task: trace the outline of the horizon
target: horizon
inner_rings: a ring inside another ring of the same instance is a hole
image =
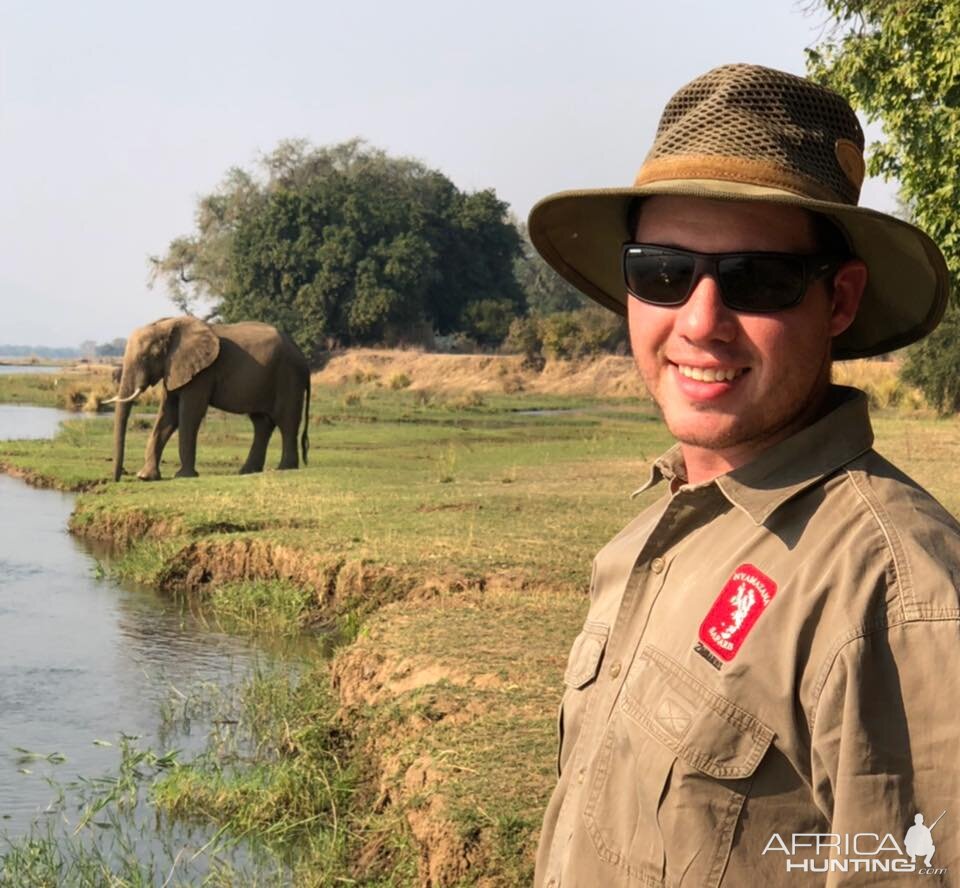
[[[16,1],[0,11],[0,160],[17,173],[0,183],[0,294],[5,306],[5,341],[61,348],[125,337],[137,326],[177,311],[161,286],[147,288],[148,256],[164,253],[172,239],[192,234],[197,198],[214,190],[232,166],[247,169],[284,139],[303,138],[320,147],[358,137],[394,156],[410,156],[443,173],[464,192],[492,187],[520,222],[537,199],[557,190],[629,183],[648,148],[664,103],[677,88],[715,65],[742,60],[804,74],[804,48],[817,44],[825,33],[826,14],[791,0],[742,0],[709,9],[688,0],[645,10],[641,22],[627,0],[605,0],[586,11],[573,2],[514,4],[496,0],[482,7],[452,10],[437,0],[380,8],[281,0],[268,17],[249,0],[195,6],[176,0],[162,14],[109,0],[62,9],[52,21],[39,7]],[[889,213],[896,208],[896,186],[868,179],[860,203]],[[610,52],[621,33],[637,33],[637,49]],[[870,143],[880,135],[862,119]]]

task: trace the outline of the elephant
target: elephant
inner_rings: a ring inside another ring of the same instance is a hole
[[[307,359],[289,337],[266,323],[208,324],[194,316],[161,319],[133,331],[127,340],[117,396],[108,401],[116,404],[114,423],[114,481],[122,476],[127,421],[134,401],[146,389],[162,380],[163,390],[158,416],[148,439],[144,465],[136,476],[142,480],[158,480],[162,452],[173,432],[179,431],[180,467],[175,477],[196,477],[196,443],[200,424],[209,406],[233,413],[248,413],[254,427],[254,440],[240,474],[263,471],[268,441],[278,425],[283,439],[279,469],[298,469],[297,433],[303,411],[304,427],[300,442],[303,462],[307,463],[310,389],[310,373]]]

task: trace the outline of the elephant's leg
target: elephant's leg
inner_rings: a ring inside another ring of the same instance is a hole
[[[288,405],[288,408],[278,420],[282,438],[282,453],[278,469],[296,469],[299,465],[299,459],[297,433],[299,428],[303,402],[303,393],[293,399],[294,403]]]
[[[244,465],[240,470],[241,475],[263,471],[269,441],[275,427],[274,420],[265,414],[251,414],[250,418],[254,427],[254,439],[248,456]]]
[[[142,480],[158,480],[160,476],[159,467],[163,450],[170,437],[177,428],[178,424],[178,397],[165,392],[162,398],[157,417],[146,445],[144,465],[136,476]]]
[[[195,466],[197,437],[201,423],[206,413],[208,405],[208,395],[196,388],[179,397],[179,445],[180,467],[175,477],[197,477]]]

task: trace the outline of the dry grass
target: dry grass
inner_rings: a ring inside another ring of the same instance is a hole
[[[549,361],[541,372],[523,367],[523,357],[511,355],[461,355],[431,354],[415,351],[379,349],[354,349],[333,357],[323,370],[313,375],[313,383],[329,387],[364,384],[374,387],[407,388],[413,391],[427,391],[441,393],[511,393],[521,392],[607,398],[640,398],[646,400],[646,395],[631,358],[611,355],[584,361]]]
[[[112,377],[114,367],[106,364],[75,364],[62,366],[57,372],[45,373],[3,374],[0,378],[0,402],[30,404],[53,407],[78,412],[97,412],[111,408],[103,406],[103,402],[117,395],[117,386]],[[144,392],[137,403],[152,410],[159,404],[161,393],[159,385]]]
[[[358,385],[373,388],[409,389],[415,392],[443,394],[505,394],[523,393],[577,397],[649,399],[631,357],[608,355],[581,361],[552,360],[540,371],[525,367],[521,355],[461,355],[431,354],[412,350],[354,349],[334,357],[323,370],[313,375],[313,383],[328,387]],[[926,411],[929,407],[920,391],[904,383],[899,377],[900,361],[857,360],[838,363],[833,368],[834,382],[863,389],[868,395],[872,407],[883,409],[894,408],[905,412]]]
[[[396,884],[529,885],[539,819],[554,780],[555,714],[564,659],[588,603],[583,593],[590,557],[658,491],[632,502],[625,495],[644,479],[649,461],[671,441],[649,406],[588,403],[593,398],[637,397],[639,384],[630,358],[606,357],[590,363],[553,362],[541,374],[522,368],[520,357],[434,355],[376,349],[339,355],[314,377],[311,465],[297,472],[236,476],[250,439],[245,418],[211,414],[201,435],[202,478],[185,482],[108,484],[80,501],[75,527],[128,526],[128,537],[141,540],[122,561],[128,576],[150,579],[193,571],[216,597],[231,593],[230,608],[239,619],[261,626],[258,606],[288,609],[288,622],[298,622],[306,605],[296,590],[314,589],[325,602],[347,601],[357,618],[332,666],[337,701],[375,769],[376,806],[363,799],[374,822],[358,830],[360,884],[394,884],[373,879],[399,862],[409,868]],[[834,380],[866,389],[874,405],[887,409],[874,419],[878,449],[929,488],[954,514],[960,514],[960,474],[953,455],[960,444],[960,424],[924,414],[922,400],[899,382],[895,362],[857,361],[835,366]],[[19,442],[0,446],[0,458],[67,483],[106,477],[109,469],[110,427],[102,420],[69,424],[54,442]],[[130,460],[143,443],[144,428],[131,427]],[[316,560],[315,578],[299,576]]]
[[[930,409],[922,393],[917,389],[904,383],[899,376],[901,361],[882,361],[863,359],[834,364],[832,376],[834,382],[859,388],[867,393],[871,407],[880,409],[895,408],[904,412],[926,411]]]
[[[479,872],[497,876],[494,884],[513,885],[531,884],[534,849],[544,806],[555,779],[555,711],[567,646],[583,617],[586,599],[505,580],[479,590],[435,598],[428,602],[398,602],[383,609],[367,623],[361,637],[337,657],[332,668],[342,704],[370,720],[368,751],[380,766],[383,793],[401,810],[422,849],[420,884],[460,885]]]

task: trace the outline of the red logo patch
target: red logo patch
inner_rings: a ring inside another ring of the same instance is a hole
[[[751,564],[746,563],[738,566],[723,588],[700,627],[699,634],[700,641],[724,661],[730,661],[736,654],[752,627],[776,595],[777,584]]]

